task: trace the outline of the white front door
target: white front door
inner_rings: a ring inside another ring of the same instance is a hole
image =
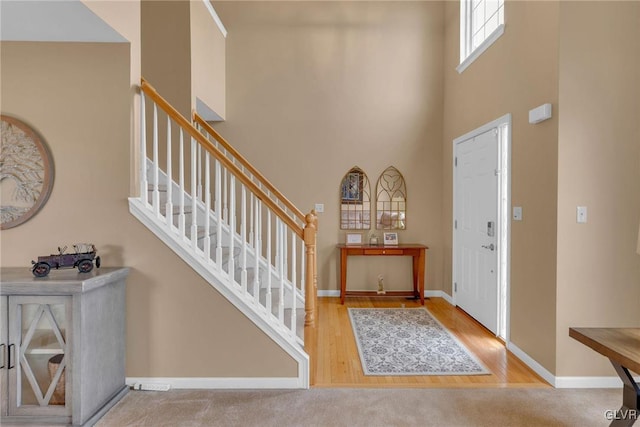
[[[499,303],[498,232],[499,158],[499,132],[497,128],[491,128],[481,133],[455,143],[455,192],[454,269],[454,292],[456,304],[494,333],[498,335]]]

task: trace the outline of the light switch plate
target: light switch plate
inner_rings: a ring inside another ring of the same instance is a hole
[[[316,213],[323,213],[324,211],[324,204],[320,203],[316,203],[315,205],[315,209]]]
[[[587,223],[587,207],[585,206],[577,206],[577,223]]]
[[[522,207],[518,206],[514,206],[516,207],[513,207],[513,220],[516,221],[522,221],[523,217],[523,214]]]

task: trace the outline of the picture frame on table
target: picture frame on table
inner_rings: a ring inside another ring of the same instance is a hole
[[[385,232],[383,238],[383,243],[385,246],[388,245],[398,245],[398,233],[396,232]]]
[[[362,234],[360,233],[346,233],[346,237],[345,242],[348,245],[361,245],[362,243]]]

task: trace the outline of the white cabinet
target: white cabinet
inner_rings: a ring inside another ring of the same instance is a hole
[[[72,337],[69,325],[72,325],[71,308],[71,296],[9,296],[1,298],[7,300],[8,314],[7,328],[8,332],[7,360],[8,392],[7,414],[18,416],[31,415],[71,417],[70,395],[67,399],[67,377],[65,371],[72,371],[73,367],[66,364],[73,359],[70,350]]]
[[[128,273],[127,268],[101,268],[88,273],[79,273],[74,270],[55,271],[45,278],[35,278],[27,268],[1,268],[0,273],[0,332],[0,366],[1,422],[61,423],[77,425],[91,425],[126,393],[125,376],[125,279]]]

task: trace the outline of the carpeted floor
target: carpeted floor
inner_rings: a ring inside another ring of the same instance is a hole
[[[568,426],[585,427],[610,425],[604,411],[618,409],[622,399],[622,389],[537,389],[515,388],[473,389],[356,389],[316,388],[308,390],[272,390],[250,391],[198,390],[174,390],[167,392],[132,391],[103,417],[97,427],[152,426],[259,426],[263,427],[310,426],[488,426],[492,427],[515,426]]]

